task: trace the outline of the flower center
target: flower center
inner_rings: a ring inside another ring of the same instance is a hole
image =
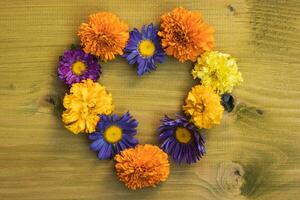
[[[187,129],[182,127],[178,127],[176,130],[175,134],[175,138],[181,143],[185,144],[189,143],[192,139],[192,135],[190,131]]]
[[[98,40],[102,42],[101,46],[102,45],[106,47],[114,47],[114,45],[111,39],[106,35],[99,35],[99,39]]]
[[[111,126],[104,131],[104,137],[107,142],[111,143],[115,143],[121,140],[122,138],[122,132],[121,128],[120,128],[117,126],[111,125],[113,126]]]
[[[97,105],[93,102],[89,102],[87,105],[88,108],[93,108]]]
[[[182,45],[186,45],[186,44],[189,40],[186,34],[181,28],[177,28],[173,33],[174,34],[174,38],[176,42],[181,44]]]
[[[72,66],[72,72],[77,75],[79,76],[83,74],[82,73],[86,70],[86,64],[81,61],[76,61]]]
[[[145,57],[149,57],[153,56],[153,55],[155,51],[155,46],[153,42],[149,40],[142,40],[139,44],[138,49],[139,53],[143,56]]]
[[[200,103],[198,103],[195,105],[195,109],[198,110],[196,111],[200,113],[204,112],[204,108],[205,108],[202,102]]]

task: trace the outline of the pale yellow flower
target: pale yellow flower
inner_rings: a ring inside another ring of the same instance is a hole
[[[111,114],[114,108],[112,102],[112,98],[111,94],[106,91],[105,87],[100,84],[93,82],[90,78],[79,83],[73,84],[70,90],[70,94],[66,94],[64,98],[63,104],[66,109],[62,115],[62,119],[65,124],[66,128],[75,134],[82,132],[90,133],[94,131],[97,123],[99,120],[99,114]]]
[[[210,128],[215,124],[219,124],[222,117],[222,116],[224,109],[220,102],[220,96],[215,93],[211,87],[207,86],[199,85],[195,85],[188,94],[185,100],[185,104],[183,107],[184,112],[189,116],[191,116],[191,121],[199,128],[206,128],[206,129]]]
[[[202,56],[198,58],[194,68],[192,71],[192,74],[195,80],[196,78],[200,79],[202,85],[208,86],[212,87],[214,91],[220,95],[227,93],[231,93],[234,86],[239,85],[243,80],[241,73],[238,71],[238,67],[235,59],[228,54],[221,53],[216,51],[210,52],[205,52]]]

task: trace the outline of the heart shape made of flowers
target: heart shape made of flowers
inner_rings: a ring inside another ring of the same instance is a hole
[[[60,79],[70,86],[70,90],[65,96],[63,102],[65,110],[62,115],[63,122],[68,130],[75,134],[82,133],[87,133],[91,142],[90,149],[97,152],[99,160],[115,158],[116,163],[116,169],[118,177],[129,189],[136,189],[155,185],[166,180],[169,174],[169,167],[168,154],[177,162],[196,163],[205,153],[205,140],[201,133],[202,129],[208,129],[220,123],[226,103],[222,105],[221,97],[232,92],[233,87],[241,83],[243,79],[237,67],[236,60],[228,54],[212,51],[214,43],[213,28],[203,21],[201,13],[189,11],[181,7],[161,16],[161,23],[159,28],[153,24],[145,25],[139,30],[135,28],[129,32],[129,27],[114,14],[109,12],[101,12],[90,15],[88,22],[80,25],[78,32],[81,44],[68,50],[59,58],[58,75]],[[138,121],[128,112],[120,116],[113,113],[114,107],[111,93],[107,91],[105,87],[97,82],[102,72],[98,60],[106,62],[113,59],[118,55],[122,55],[130,65],[137,65],[137,74],[141,76],[157,69],[157,63],[162,63],[166,55],[173,56],[181,62],[190,61],[195,62],[195,66],[192,72],[193,79],[200,79],[200,84],[194,86],[188,93],[182,107],[184,112],[174,118],[166,116],[161,119],[161,124],[158,130],[158,138],[161,143],[160,148],[154,145],[139,145],[136,138]]]

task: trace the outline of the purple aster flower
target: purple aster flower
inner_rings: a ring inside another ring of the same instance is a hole
[[[152,24],[147,26],[143,25],[141,33],[136,27],[130,33],[130,37],[129,41],[127,45],[124,49],[124,53],[123,57],[125,57],[130,65],[137,63],[138,67],[137,74],[140,76],[146,72],[150,72],[152,70],[156,70],[156,62],[161,63],[163,62],[165,54],[163,49],[161,45],[160,37],[157,35],[158,31],[157,27]]]
[[[172,119],[166,116],[161,120],[161,124],[159,128],[159,134],[160,132],[159,138],[162,143],[161,148],[172,157],[174,161],[179,163],[184,162],[189,164],[197,162],[204,155],[206,151],[204,146],[205,142],[204,137],[200,133],[197,127],[190,123],[185,117],[178,115],[176,119]]]
[[[88,78],[94,80],[92,81],[97,81],[101,73],[100,65],[98,63],[97,59],[93,55],[87,54],[81,49],[80,48],[76,48],[74,49],[70,49],[64,52],[63,56],[60,57],[58,69],[58,75],[60,79],[70,86],[74,83],[77,83]]]
[[[113,158],[114,155],[127,148],[135,147],[138,143],[137,139],[134,138],[137,132],[136,129],[139,123],[131,116],[129,112],[128,112],[119,118],[116,114],[108,115],[100,115],[100,119],[97,125],[96,131],[89,136],[89,138],[92,142],[90,146],[91,150],[98,152],[98,157],[100,160]]]

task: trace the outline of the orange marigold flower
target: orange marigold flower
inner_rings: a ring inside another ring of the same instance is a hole
[[[124,182],[127,187],[134,190],[152,186],[154,187],[161,182],[165,181],[168,177],[169,173],[169,163],[167,154],[158,147],[150,144],[143,145],[138,145],[134,148],[130,148],[123,151],[114,158],[116,162],[115,168],[120,181]]]
[[[123,55],[123,50],[129,38],[129,28],[127,24],[123,22],[115,15],[109,12],[98,12],[100,13],[93,14],[89,16],[89,23],[82,23],[79,28],[78,35],[80,38],[82,47],[85,52],[98,56],[101,60],[106,61],[114,59],[116,55]]]
[[[179,7],[161,17],[161,30],[158,34],[162,39],[162,46],[165,48],[166,54],[171,55],[178,59],[181,63],[187,60],[196,61],[196,58],[205,51],[209,51],[213,48],[214,40],[213,33],[214,31],[212,27],[204,23],[202,18],[202,14],[198,12],[192,12],[185,9],[181,7]]]

